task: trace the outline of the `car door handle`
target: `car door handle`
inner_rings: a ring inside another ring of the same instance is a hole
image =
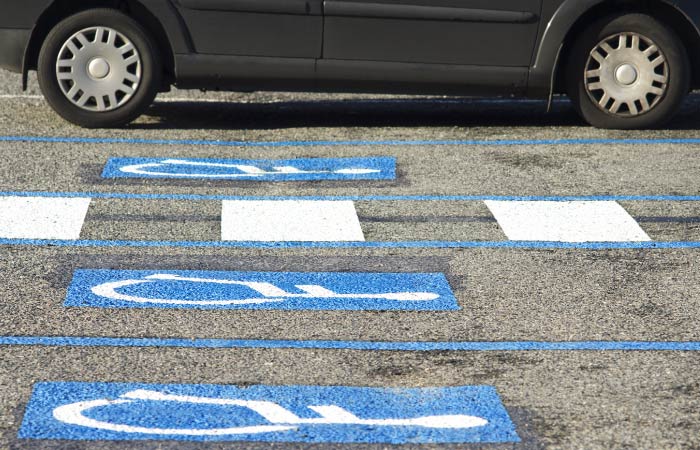
[[[425,6],[402,4],[368,3],[363,2],[335,1],[324,1],[324,15],[329,16],[352,17],[383,18],[452,21],[475,22],[508,23],[531,23],[536,21],[537,17],[535,13],[523,11],[509,11],[463,8]]]

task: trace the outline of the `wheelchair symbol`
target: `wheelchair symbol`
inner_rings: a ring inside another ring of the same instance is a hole
[[[489,421],[480,417],[468,415],[438,415],[399,419],[363,419],[343,408],[336,405],[309,405],[308,408],[318,414],[318,418],[302,418],[276,403],[270,401],[215,398],[169,394],[156,391],[139,389],[128,392],[115,399],[101,399],[77,402],[57,407],[53,411],[53,417],[62,423],[116,432],[161,435],[212,436],[271,433],[295,430],[301,426],[324,425],[362,425],[378,427],[420,427],[434,429],[465,429],[485,426]],[[173,402],[178,409],[183,404],[193,404],[223,406],[235,406],[248,409],[256,413],[269,423],[264,425],[206,429],[188,428],[162,428],[130,425],[89,418],[84,413],[93,408],[132,404],[140,401]]]
[[[140,279],[131,279],[104,283],[91,288],[91,292],[98,296],[116,300],[139,303],[182,305],[243,305],[276,303],[291,299],[349,299],[384,300],[404,302],[431,301],[439,298],[439,294],[427,292],[415,292],[342,294],[334,292],[319,285],[296,285],[295,287],[304,293],[290,293],[268,282],[243,281],[233,280],[184,277],[173,274],[153,274]],[[195,283],[243,286],[257,292],[258,296],[238,299],[198,300],[149,298],[119,293],[118,289],[130,286],[159,282],[160,281],[181,281]]]
[[[304,170],[291,166],[281,166],[273,167],[273,170],[266,170],[253,165],[216,163],[171,159],[167,159],[156,163],[148,163],[125,166],[120,168],[121,172],[140,175],[191,178],[251,178],[267,176],[274,176],[320,174],[361,175],[382,172],[378,169],[358,168],[348,168],[333,170]],[[173,166],[198,167],[206,168],[233,169],[228,173],[214,174],[210,173],[176,172],[160,172],[154,169]]]

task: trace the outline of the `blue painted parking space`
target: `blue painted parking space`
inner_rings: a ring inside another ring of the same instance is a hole
[[[357,158],[304,158],[281,160],[268,160],[191,159],[155,158],[109,158],[101,176],[107,178],[157,178],[277,181],[344,180],[392,180],[396,178],[396,160],[392,157],[359,157]]]
[[[195,441],[249,441],[339,443],[426,443],[519,442],[518,434],[496,390],[490,386],[469,386],[426,388],[382,388],[331,386],[247,386],[110,383],[44,382],[35,384],[19,433],[19,438],[89,440],[140,440],[161,439]]]
[[[118,270],[95,270],[83,269],[75,271],[65,299],[65,306],[120,308],[186,308],[209,309],[272,309],[295,310],[457,310],[459,306],[444,275],[437,273],[314,273],[266,272],[176,271]]]

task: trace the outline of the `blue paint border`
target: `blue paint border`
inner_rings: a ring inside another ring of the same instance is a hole
[[[242,141],[158,139],[123,138],[77,137],[24,136],[0,136],[0,142],[68,143],[101,144],[172,145],[211,146],[236,147],[309,147],[332,146],[536,146],[571,145],[700,145],[700,138],[633,139],[585,139],[485,140],[356,140],[334,141],[327,140],[319,141],[300,140],[296,141]]]
[[[171,200],[210,201],[239,200],[308,200],[331,201],[489,201],[548,201],[559,202],[582,201],[665,201],[696,202],[700,201],[700,195],[587,195],[567,196],[545,195],[516,196],[500,195],[363,195],[331,196],[244,196],[222,195],[174,194],[145,194],[110,192],[65,192],[25,191],[1,191],[0,196],[33,197],[65,198],[86,197],[102,199]]]
[[[700,341],[472,341],[440,342],[408,341],[404,342],[390,341],[299,340],[222,339],[149,338],[88,337],[72,336],[0,336],[0,345],[11,346],[96,347],[154,347],[177,348],[220,349],[316,349],[378,351],[473,351],[480,352],[503,351],[688,351],[695,352],[700,351]]]
[[[578,249],[597,250],[620,249],[693,249],[700,248],[700,241],[672,241],[660,242],[652,241],[630,242],[582,242],[516,241],[388,241],[310,242],[252,241],[138,241],[116,240],[56,240],[34,239],[17,239],[1,238],[0,245],[52,246],[57,247],[138,247],[221,248],[289,249],[294,248],[304,249],[309,248],[398,248],[402,249],[415,248],[504,248],[527,249]]]

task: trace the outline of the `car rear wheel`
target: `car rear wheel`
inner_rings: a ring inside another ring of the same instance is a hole
[[[677,111],[690,87],[690,64],[684,47],[674,32],[653,18],[643,14],[626,14],[601,20],[584,32],[574,44],[567,70],[567,90],[581,116],[592,125],[600,128],[621,129],[633,129],[657,127],[670,120]]]
[[[119,11],[108,9],[93,9],[76,14],[57,24],[48,35],[41,49],[38,64],[38,78],[43,93],[49,103],[58,114],[69,122],[85,127],[94,128],[123,126],[142,114],[154,99],[161,81],[162,69],[152,40],[137,22]]]

